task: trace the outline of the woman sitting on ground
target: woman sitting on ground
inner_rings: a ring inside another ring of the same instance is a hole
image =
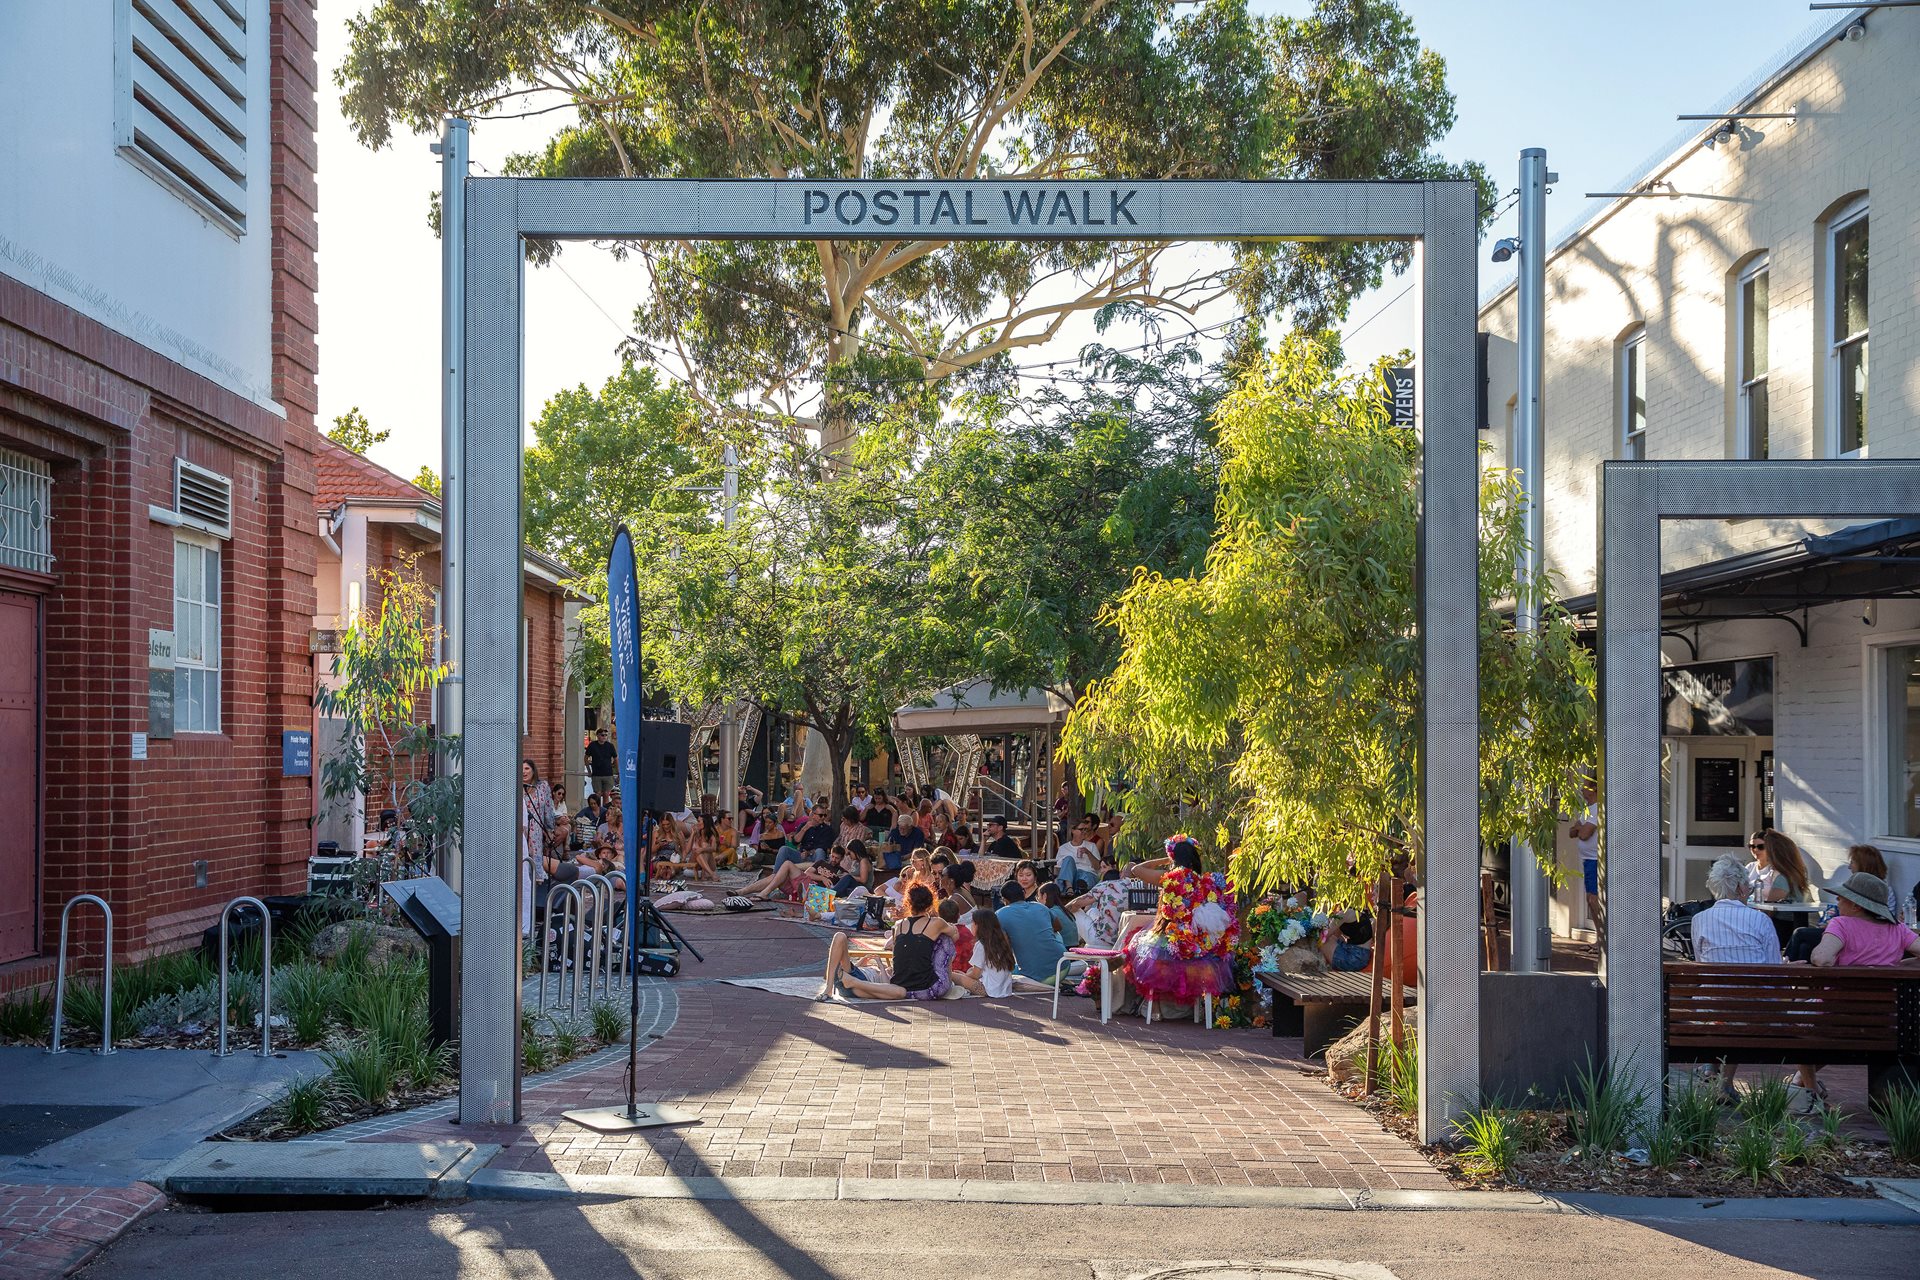
[[[857,807],[849,806],[843,810],[840,826],[834,842],[844,846],[851,845],[854,841],[867,839],[869,832],[861,811]]]
[[[906,895],[907,917],[896,923],[890,944],[892,952],[891,971],[854,966],[847,957],[849,934],[838,931],[832,940],[820,1000],[835,994],[875,1000],[936,1000],[944,997],[951,985],[951,968],[958,928],[935,914],[932,890],[923,884],[914,884]]]
[[[938,890],[943,901],[956,901],[963,915],[978,910],[979,904],[972,887],[977,870],[973,863],[965,861],[955,861],[941,870]]]
[[[1197,843],[1183,833],[1166,840],[1167,867],[1139,863],[1134,870],[1137,877],[1159,885],[1160,895],[1153,927],[1135,935],[1125,945],[1128,979],[1144,998],[1187,1004],[1231,989],[1233,981],[1231,951],[1240,929],[1233,891],[1224,874],[1204,872]]]
[[[842,855],[839,859],[842,870],[832,887],[837,898],[846,898],[859,889],[871,891],[874,885],[874,859],[865,841],[857,839],[848,843],[843,850],[837,845],[833,853]]]
[[[687,843],[687,858],[694,873],[709,882],[717,877],[716,859],[722,849],[718,824],[712,814],[703,812],[699,815],[692,835]]]
[[[958,822],[954,825],[951,835],[951,842],[957,856],[963,859],[969,859],[978,856],[977,840],[969,825],[964,822]]]
[[[1081,936],[1075,919],[1065,908],[1065,898],[1057,882],[1049,880],[1039,886],[1038,901],[1047,908],[1053,919],[1055,930],[1068,950],[1082,945]]]
[[[992,998],[1004,998],[1018,991],[1051,991],[1051,984],[1032,980],[1017,973],[1017,962],[1012,942],[993,910],[981,909],[974,913],[972,927],[975,937],[974,955],[976,962],[964,975],[957,975],[955,980],[971,993]]]
[[[737,893],[764,901],[776,896],[786,897],[803,895],[807,886],[815,884],[833,886],[844,874],[845,848],[836,844],[825,862],[790,861],[779,864],[771,873],[740,888]]]
[[[937,903],[936,912],[943,920],[955,926],[956,938],[950,973],[956,983],[961,982],[962,975],[972,966],[976,945],[976,936],[965,919],[966,915],[959,900],[952,898],[944,898]]]

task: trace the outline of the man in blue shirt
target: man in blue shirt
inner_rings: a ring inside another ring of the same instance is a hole
[[[1048,908],[1038,902],[1026,901],[1018,883],[1010,879],[1001,888],[1004,904],[993,912],[1007,934],[1015,952],[1016,970],[1020,975],[1049,985],[1054,979],[1059,960],[1065,954],[1066,946],[1055,929],[1054,920]]]
[[[883,864],[889,871],[898,872],[913,852],[926,846],[926,837],[919,829],[912,812],[903,808],[898,816],[896,825],[890,834],[890,842],[883,852]]]

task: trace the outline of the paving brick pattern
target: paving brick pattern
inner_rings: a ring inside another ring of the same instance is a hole
[[[1044,997],[920,1004],[820,1004],[724,985],[716,978],[790,970],[823,956],[820,936],[791,922],[756,916],[690,921],[688,931],[709,957],[678,980],[679,1018],[641,1057],[641,1097],[698,1112],[700,1125],[622,1135],[593,1134],[559,1118],[566,1109],[615,1104],[623,1098],[623,1063],[527,1088],[522,1126],[460,1127],[461,1138],[506,1144],[496,1169],[595,1175],[823,1176],[1367,1188],[1444,1188],[1444,1179],[1418,1155],[1312,1078],[1319,1068],[1300,1059],[1300,1042],[1257,1031],[1209,1031],[1189,1023],[1149,1025],[1123,1017],[1102,1028],[1090,1000],[1064,1000],[1056,1023]],[[382,1135],[385,1140],[444,1140],[451,1125],[442,1117],[421,1117]]]
[[[63,1277],[140,1218],[162,1206],[165,1196],[146,1183],[104,1188],[0,1183],[0,1278]]]

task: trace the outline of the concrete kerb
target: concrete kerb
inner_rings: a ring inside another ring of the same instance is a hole
[[[1802,1198],[1673,1199],[1587,1194],[1542,1195],[1525,1192],[1383,1190],[1345,1191],[1319,1188],[1229,1187],[1158,1184],[1012,1182],[980,1180],[899,1180],[823,1177],[701,1177],[570,1175],[481,1169],[468,1179],[466,1193],[471,1199],[611,1201],[625,1199],[678,1199],[708,1201],[923,1201],[1076,1206],[1081,1205],[1351,1211],[1453,1211],[1581,1214],[1656,1221],[1713,1221],[1758,1220],[1920,1226],[1920,1214],[1890,1199]]]
[[[468,1181],[503,1149],[491,1143],[202,1143],[172,1162],[156,1180],[171,1195],[196,1198],[260,1197],[327,1198],[460,1198],[467,1194]]]

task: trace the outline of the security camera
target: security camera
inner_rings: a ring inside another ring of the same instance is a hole
[[[1505,237],[1496,242],[1491,255],[1491,261],[1496,264],[1506,263],[1521,251],[1521,244],[1518,238],[1512,237]]]

